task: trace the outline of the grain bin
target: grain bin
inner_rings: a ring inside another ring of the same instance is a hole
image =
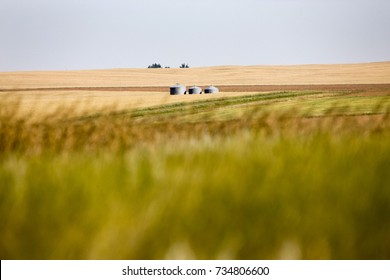
[[[171,86],[170,89],[170,95],[181,95],[186,94],[186,87],[178,83],[176,84]]]
[[[218,88],[213,86],[208,86],[210,87],[205,88],[204,92],[205,94],[209,94],[218,93],[219,91],[219,89]]]
[[[190,86],[188,93],[191,94],[202,94],[202,90],[201,88],[196,86],[192,86],[191,88]]]

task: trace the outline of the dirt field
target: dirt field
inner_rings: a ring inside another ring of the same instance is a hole
[[[72,108],[76,112],[86,112],[105,109],[123,109],[134,108],[179,102],[185,102],[199,99],[234,96],[255,92],[284,91],[297,90],[345,91],[371,95],[387,95],[390,91],[390,62],[338,65],[264,66],[248,66],[244,67],[232,66],[180,69],[125,69],[74,71],[20,72],[0,73],[0,95],[3,100],[11,100],[20,102],[19,112],[37,115],[56,113],[60,108]],[[177,82],[183,83],[188,86],[195,84],[203,87],[210,84],[218,86],[222,92],[218,95],[186,96],[168,96],[168,86]]]

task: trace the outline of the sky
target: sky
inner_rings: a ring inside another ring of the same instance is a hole
[[[51,70],[99,69],[116,68],[144,68],[154,63],[177,68],[182,63],[187,63],[191,67],[226,65],[274,65],[351,63],[385,61],[390,61],[390,0],[184,0],[0,0],[0,71]]]

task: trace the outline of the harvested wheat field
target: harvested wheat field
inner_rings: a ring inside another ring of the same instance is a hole
[[[340,65],[309,65],[287,66],[227,66],[200,68],[178,69],[123,69],[80,71],[21,72],[11,73],[0,73],[0,89],[25,89],[48,88],[67,88],[88,87],[92,88],[111,87],[145,87],[168,86],[179,81],[188,86],[193,84],[202,85],[288,85],[355,84],[384,84],[390,82],[390,62],[380,63],[350,64]]]
[[[228,66],[201,68],[179,69],[122,69],[79,71],[18,72],[10,73],[0,73],[0,94],[8,100],[17,100],[20,104],[19,112],[37,115],[55,114],[59,110],[73,108],[74,113],[81,114],[98,110],[119,110],[152,106],[221,97],[237,96],[253,92],[287,91],[292,90],[315,90],[330,91],[335,90],[373,92],[386,92],[390,87],[390,62],[377,63],[334,65],[267,66]],[[168,87],[177,82],[183,83],[188,87],[192,85],[206,86],[211,84],[219,86],[222,92],[218,95],[198,96],[177,96],[173,97],[168,95]]]

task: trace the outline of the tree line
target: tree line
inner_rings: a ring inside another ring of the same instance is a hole
[[[160,65],[162,64],[157,63],[153,63],[153,64],[148,66],[148,68],[164,68]],[[188,64],[184,63],[183,63],[178,67],[181,68],[190,68]],[[167,68],[171,68],[168,66],[164,67]]]

